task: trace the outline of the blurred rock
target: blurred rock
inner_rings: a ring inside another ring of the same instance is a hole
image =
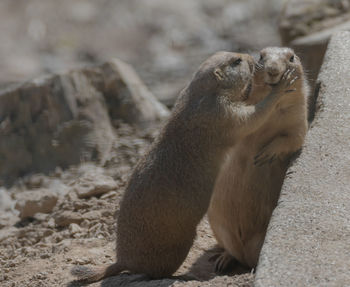
[[[317,78],[328,44],[330,39],[333,34],[339,31],[343,31],[350,30],[350,21],[340,24],[306,36],[300,37],[294,40],[289,44],[301,58],[304,66],[308,72],[307,75],[310,83],[312,87],[313,87]]]
[[[4,241],[5,240],[10,237],[16,237],[19,231],[18,228],[14,227],[9,227],[11,228],[8,228],[0,230],[0,242]]]
[[[0,177],[8,184],[19,176],[32,172],[47,172],[56,168],[56,166],[67,167],[72,164],[76,164],[82,160],[96,160],[107,151],[114,137],[102,95],[90,84],[90,80],[80,71],[74,71],[63,75],[56,75],[38,79],[0,92],[0,155],[3,159],[0,163]]]
[[[155,98],[143,83],[132,67],[124,62],[114,58],[113,60],[101,66],[104,88],[103,90],[111,118],[120,118],[127,122],[143,128],[148,126],[156,121],[164,119],[168,117],[171,112]]]
[[[38,172],[46,173],[54,170],[58,166],[64,168],[82,161],[97,161],[103,164],[108,156],[115,138],[110,121],[108,111],[112,118],[119,118],[141,127],[146,127],[155,121],[167,117],[170,111],[157,101],[144,85],[130,66],[114,58],[112,61],[99,66],[84,68],[59,75],[48,76],[18,85],[13,85],[0,91],[0,159],[0,179],[6,184],[10,184],[18,177],[29,173]]]
[[[10,196],[5,189],[1,188],[0,189],[0,214],[3,213],[8,212],[13,210],[14,206],[14,202]]]
[[[72,223],[74,223],[78,224],[83,221],[83,220],[82,216],[78,213],[77,213],[70,211],[63,211],[63,212],[56,215],[55,218],[55,222],[57,226],[63,227],[68,226]]]
[[[58,199],[56,194],[45,189],[37,189],[37,190],[22,192],[24,193],[18,193],[16,197],[17,201],[15,207],[20,213],[20,218],[23,219],[27,217],[31,217],[35,214],[40,212],[41,213],[50,213],[56,204]]]
[[[307,35],[336,25],[346,21],[346,20],[350,20],[350,0],[289,0],[286,4],[282,12],[279,25],[280,33],[283,45],[288,45],[293,40],[299,37]]]
[[[39,174],[35,174],[28,177],[23,180],[25,185],[28,189],[36,189],[42,187],[46,187],[47,183],[44,181],[47,181],[47,178],[43,175]]]
[[[50,228],[54,228],[55,226],[55,220],[52,218],[50,218],[47,224],[48,227]]]
[[[76,185],[75,183],[74,189],[76,192],[79,198],[88,198],[94,196],[98,196],[108,192],[116,189],[118,186],[117,184],[112,177],[104,175],[96,176],[97,177],[87,178],[81,179]]]
[[[110,176],[105,174],[105,169],[101,167],[97,166],[93,164],[86,163],[79,166],[77,169],[78,178],[75,180],[74,184],[70,190],[74,191],[79,198],[88,198],[94,196],[99,196],[118,188],[118,183]],[[78,201],[74,203],[75,209],[88,208],[91,204],[90,202],[82,201]]]
[[[90,211],[84,214],[83,213],[83,218],[87,220],[92,220],[99,219],[101,217],[101,213],[99,211],[95,210],[91,211]]]
[[[281,14],[279,28],[282,44],[293,48],[300,57],[305,68],[308,73],[308,79],[313,89],[331,35],[338,31],[350,29],[350,0],[311,0],[307,1],[301,0],[289,0],[286,4]]]
[[[69,230],[71,234],[72,235],[73,235],[82,231],[82,230],[79,225],[75,224],[76,223],[71,223],[69,226]]]
[[[12,225],[19,220],[18,216],[18,212],[15,212],[14,208],[15,204],[15,202],[10,196],[6,190],[2,188],[0,188],[0,229],[4,227]]]

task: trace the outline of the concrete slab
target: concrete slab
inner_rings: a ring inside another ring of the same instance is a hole
[[[350,32],[339,32],[332,37],[328,47],[318,80],[318,93],[316,114],[305,143],[302,153],[289,170],[291,174],[286,178],[278,205],[273,214],[259,261],[254,285],[258,287],[267,286],[350,286]]]

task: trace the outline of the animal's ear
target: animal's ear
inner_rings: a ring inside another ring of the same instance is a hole
[[[214,72],[213,72],[215,76],[217,79],[217,80],[222,81],[224,79],[224,75],[223,71],[219,68],[215,68]]]

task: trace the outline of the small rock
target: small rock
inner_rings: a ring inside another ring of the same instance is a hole
[[[40,255],[41,260],[42,259],[46,259],[50,257],[50,254],[48,253],[44,253]]]
[[[5,212],[13,210],[14,202],[11,198],[10,196],[5,189],[1,188],[0,189],[0,213],[3,212]]]
[[[55,220],[52,218],[50,218],[48,222],[48,227],[51,228],[55,228]]]
[[[38,212],[40,213],[36,213],[35,218],[37,220],[40,222],[44,222],[47,221],[49,215],[48,214],[42,213]]]
[[[12,213],[13,212],[1,213],[0,211],[0,229],[14,225],[15,223],[19,221],[19,217]]]
[[[81,265],[85,265],[91,263],[91,260],[88,258],[82,257],[84,258],[79,258],[75,260],[75,264]]]
[[[117,196],[117,192],[115,191],[111,191],[101,196],[101,199],[111,198]]]
[[[106,193],[116,189],[118,186],[117,184],[112,177],[103,175],[102,174],[92,180],[92,178],[84,179],[80,182],[77,183],[74,188],[79,198],[88,198],[94,196],[98,196]]]
[[[86,209],[90,208],[92,204],[88,202],[82,201],[74,201],[73,204],[75,210]]]
[[[55,222],[57,226],[64,227],[70,225],[71,223],[75,223],[78,224],[83,221],[83,220],[82,216],[78,213],[77,213],[70,211],[63,211],[62,213],[58,214],[55,218]]]
[[[71,223],[69,226],[69,230],[72,235],[73,235],[82,231],[82,230],[79,225],[75,224],[76,223]]]
[[[90,233],[95,234],[97,234],[100,230],[101,232],[102,224],[100,223],[96,223],[98,224],[93,225],[89,230]]]
[[[94,210],[92,211],[90,211],[84,214],[83,213],[83,218],[87,220],[92,220],[99,219],[101,216],[101,212]]]
[[[17,195],[17,202],[15,207],[20,213],[20,218],[23,219],[27,217],[30,217],[39,212],[42,213],[50,213],[56,205],[58,199],[57,195],[45,189],[39,189],[37,190],[24,192]]]
[[[61,178],[63,172],[61,167],[57,166],[54,171],[53,175],[56,177]]]
[[[27,188],[30,189],[36,189],[44,186],[45,183],[45,179],[44,175],[40,174],[36,174],[25,178],[24,182]]]

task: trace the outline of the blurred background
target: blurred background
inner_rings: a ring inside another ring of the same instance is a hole
[[[149,0],[145,1],[131,0],[59,0],[1,0],[0,5],[0,84],[25,80],[47,72],[60,72],[69,68],[75,67],[79,64],[94,63],[115,57],[130,63],[136,70],[155,96],[165,103],[172,103],[174,98],[200,63],[210,54],[218,50],[242,51],[255,53],[264,47],[283,44],[287,45],[296,37],[339,24],[349,19],[349,0],[289,0],[289,7],[284,7],[287,1],[279,0]],[[282,25],[282,33],[278,32]]]
[[[154,94],[163,101],[173,98],[186,83],[199,64],[210,54],[218,50],[255,52],[266,46],[279,45],[278,24],[278,17],[284,1],[276,0],[201,0],[149,0],[145,1],[133,0],[59,0],[1,0],[0,5],[0,83],[19,82],[49,72],[59,72],[82,64],[99,62],[113,57],[117,57],[131,64]]]

